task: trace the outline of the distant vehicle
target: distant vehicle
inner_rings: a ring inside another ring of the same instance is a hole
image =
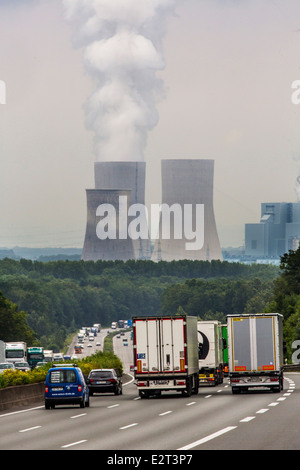
[[[82,349],[83,349],[82,345],[75,345],[74,350],[75,354],[82,354]]]
[[[118,327],[118,323],[116,322],[112,322],[111,325],[111,329],[116,329]]]
[[[9,343],[5,343],[5,358],[6,362],[13,362],[11,363],[23,361],[21,362],[27,362],[27,344],[24,342],[11,342]]]
[[[49,363],[44,361],[42,362],[38,362],[36,365],[36,369],[37,369],[45,366]]]
[[[43,361],[44,359],[44,348],[42,347],[28,347],[27,352],[27,359],[28,363],[32,370],[35,367],[37,363]]]
[[[49,370],[46,379],[44,396],[46,409],[55,408],[56,405],[73,404],[79,404],[81,408],[88,407],[89,405],[89,390],[87,386],[82,372],[79,367],[72,365],[66,365],[58,364]]]
[[[98,340],[98,342],[96,342],[96,346],[101,346],[101,344]]]
[[[128,342],[126,340],[124,343],[123,341],[123,346],[128,346]]]
[[[95,369],[90,372],[87,380],[87,384],[89,388],[89,390],[91,397],[95,393],[104,393],[111,392],[117,395],[122,394],[122,384],[121,377],[119,377],[114,369]]]
[[[28,363],[26,362],[15,362],[14,365],[15,369],[20,370],[26,372],[30,371],[31,369]]]
[[[12,363],[0,363],[0,373],[2,373],[6,370],[14,370],[15,368],[14,369],[14,364]]]
[[[63,362],[64,360],[63,354],[61,353],[54,353],[53,357],[53,361],[56,362]]]
[[[53,350],[44,350],[44,361],[47,362],[53,362]]]
[[[81,343],[84,341],[84,335],[82,334],[78,334],[77,339],[78,337],[78,342]]]
[[[89,342],[88,347],[92,347],[92,344],[90,343]]]
[[[101,324],[100,323],[96,323],[92,326],[97,329],[97,332],[100,332],[101,330]]]

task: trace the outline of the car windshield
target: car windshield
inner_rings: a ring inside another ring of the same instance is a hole
[[[91,378],[111,378],[113,375],[111,371],[93,371],[95,372],[91,372],[90,377]]]
[[[49,382],[52,383],[76,383],[77,381],[76,374],[74,370],[66,369],[58,369],[56,370],[52,370],[50,373],[50,377]]]
[[[4,369],[13,368],[13,365],[12,364],[8,364],[4,363],[6,364],[0,364],[0,369]]]
[[[15,363],[15,367],[29,367],[27,363],[25,362],[17,362],[19,363]]]

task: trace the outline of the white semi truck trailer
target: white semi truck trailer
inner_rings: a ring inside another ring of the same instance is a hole
[[[133,345],[135,378],[140,397],[144,398],[154,395],[160,395],[162,391],[176,391],[189,396],[193,393],[197,395],[199,385],[198,350],[197,327],[197,318],[184,315],[174,316],[157,316],[146,317],[142,316],[133,318]]]
[[[197,328],[199,347],[199,385],[214,386],[221,384],[223,381],[224,374],[223,370],[224,366],[223,361],[223,350],[227,347],[224,339],[222,336],[222,326],[220,322],[215,320],[209,321],[197,321]]]
[[[267,388],[277,392],[283,390],[283,316],[277,313],[271,313],[265,314],[257,314],[227,315],[228,350],[229,372],[230,383],[233,394],[252,388]]]

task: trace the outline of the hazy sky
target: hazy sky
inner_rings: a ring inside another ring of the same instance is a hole
[[[165,89],[164,97],[157,103],[158,123],[148,134],[144,157],[147,164],[146,199],[148,204],[161,202],[160,160],[166,158],[210,158],[215,160],[214,204],[217,227],[222,247],[243,245],[245,222],[259,222],[261,202],[296,201],[296,182],[300,167],[300,107],[291,102],[292,82],[300,79],[300,0],[183,0],[178,2],[175,16],[169,16],[163,44],[164,69],[156,73],[163,81]],[[85,104],[95,89],[95,83],[85,69],[83,59],[83,48],[73,48],[74,29],[64,16],[61,0],[0,0],[0,79],[6,83],[6,104],[0,104],[0,246],[83,246],[86,222],[86,200],[85,189],[94,187],[94,134],[85,127]]]

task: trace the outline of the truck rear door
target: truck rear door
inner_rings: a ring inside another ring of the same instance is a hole
[[[233,345],[233,370],[237,372],[248,371],[260,371],[275,370],[276,366],[276,358],[274,332],[274,316],[261,316],[252,317],[243,317],[231,318],[231,322]]]
[[[179,317],[178,319],[165,318],[135,319],[135,352],[137,373],[165,373],[185,371],[185,349],[184,326],[184,319]]]

